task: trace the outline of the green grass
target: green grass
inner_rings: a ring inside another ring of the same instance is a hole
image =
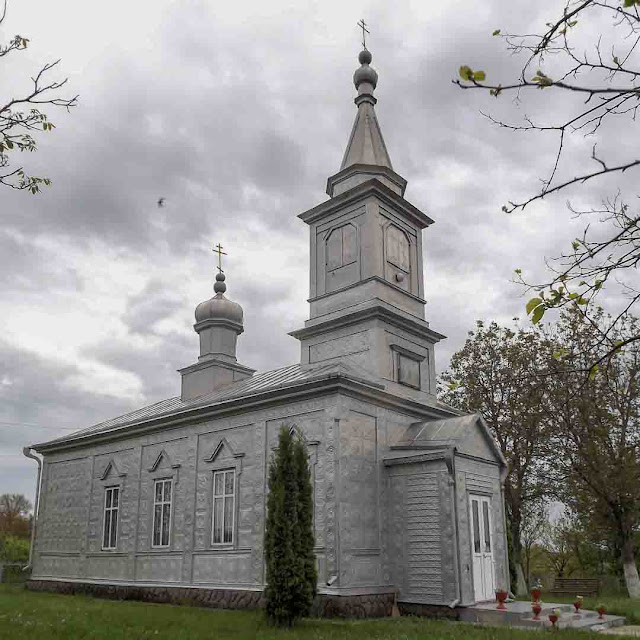
[[[104,640],[199,640],[230,640],[242,639],[269,640],[277,638],[299,639],[374,640],[539,640],[545,637],[540,631],[514,630],[507,628],[477,627],[466,624],[407,617],[394,619],[354,621],[307,619],[301,622],[291,631],[271,628],[265,623],[263,613],[258,611],[229,611],[150,604],[130,601],[118,602],[87,597],[28,592],[24,588],[13,585],[0,585],[0,639],[5,640],[71,640],[81,639]],[[588,640],[591,636],[583,632],[567,630],[560,632],[562,640]]]

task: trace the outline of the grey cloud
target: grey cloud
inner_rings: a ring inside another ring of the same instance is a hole
[[[82,280],[76,268],[60,263],[59,257],[54,250],[38,245],[31,236],[21,237],[0,228],[0,286],[5,297],[11,293],[23,295],[27,292],[39,292],[44,296],[50,295],[54,291],[73,289],[81,295],[83,287]]]
[[[97,389],[89,392],[70,382],[82,373],[78,367],[38,355],[2,340],[0,344],[0,402],[2,409],[0,429],[0,453],[7,451],[16,452],[25,445],[50,439],[65,433],[65,429],[74,429],[93,424],[133,408],[128,401],[103,394]],[[41,429],[22,425],[42,425]],[[5,423],[15,423],[14,427]]]
[[[145,340],[143,345],[124,339],[110,338],[86,348],[83,352],[85,356],[124,372],[132,373],[140,380],[144,399],[141,406],[180,394],[180,378],[177,369],[191,364],[197,359],[198,343],[196,334],[191,338],[176,332],[171,332],[155,338]]]
[[[185,299],[169,288],[169,284],[161,281],[156,278],[152,278],[141,292],[128,298],[126,309],[121,319],[132,334],[153,334],[157,323],[170,316],[176,311],[185,307]]]
[[[65,434],[74,429],[84,427],[135,408],[124,400],[101,394],[99,389],[89,392],[72,386],[69,381],[81,372],[77,367],[41,357],[0,339],[0,492],[21,492],[33,498],[36,472],[35,464],[21,455],[22,447],[33,443],[46,441]]]

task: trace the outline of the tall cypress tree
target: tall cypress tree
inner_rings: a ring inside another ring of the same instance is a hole
[[[313,497],[306,448],[301,438],[291,434],[289,425],[282,425],[279,434],[278,446],[270,462],[268,482],[269,486],[265,538],[266,576],[267,584],[265,590],[267,618],[279,626],[291,626],[296,619],[309,613],[316,590],[315,558],[313,552]]]
[[[315,543],[313,525],[313,515],[314,509],[311,476],[308,460],[308,452],[302,436],[297,436],[294,441],[294,463],[298,491],[297,502],[298,513],[297,522],[297,530],[298,538],[296,547],[299,560],[302,579],[302,584],[298,594],[299,607],[303,614],[308,614],[316,594],[317,582],[317,575],[314,548]]]

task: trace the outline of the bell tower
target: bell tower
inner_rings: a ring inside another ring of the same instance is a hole
[[[394,171],[375,112],[378,73],[370,66],[373,55],[365,48],[359,55],[360,66],[354,74],[357,113],[340,169],[326,181],[329,200],[299,215],[310,228],[310,317],[303,328],[290,333],[301,341],[301,363],[310,366],[341,361],[361,369],[391,390],[423,400],[435,394],[434,344],[445,337],[430,329],[425,317],[422,254],[422,231],[434,221],[404,198],[406,180]]]

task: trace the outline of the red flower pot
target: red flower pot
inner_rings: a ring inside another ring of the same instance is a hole
[[[542,610],[542,609],[541,605],[537,602],[532,603],[532,611],[534,615],[532,620],[540,620],[539,616]]]
[[[541,597],[541,590],[538,588],[533,588],[531,591],[532,601],[535,602],[539,602]]]
[[[504,603],[508,596],[507,592],[503,590],[496,590],[496,598],[498,602],[498,604],[497,609],[504,610],[506,609]]]
[[[583,601],[581,598],[577,598],[574,602],[573,605],[575,609],[575,614],[578,615],[580,610],[581,609],[583,605]]]
[[[599,619],[604,619],[604,615],[606,611],[606,609],[604,606],[600,606],[597,610],[597,611],[599,614]]]
[[[553,614],[549,614],[549,619],[552,624],[552,625],[555,629],[558,619],[558,615],[551,613]]]

